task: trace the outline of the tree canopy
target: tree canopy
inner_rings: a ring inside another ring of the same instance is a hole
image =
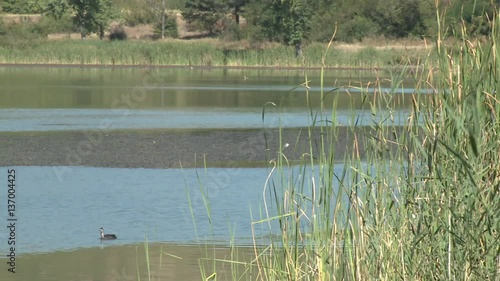
[[[72,17],[74,26],[79,27],[82,38],[86,38],[87,34],[94,32],[98,34],[101,39],[104,37],[105,30],[110,22],[115,17],[112,8],[112,0],[46,0],[43,5],[43,10],[45,14],[54,18],[57,19],[61,18],[65,13],[70,13]]]
[[[165,9],[180,8],[185,20],[196,25],[199,30],[215,35],[235,31],[239,36],[225,36],[225,38],[246,38],[250,40],[265,40],[279,42],[289,45],[300,46],[305,41],[328,41],[337,27],[336,40],[351,42],[370,37],[378,38],[433,37],[437,33],[435,0],[249,0],[166,0]],[[80,29],[83,37],[92,32],[102,35],[114,13],[112,7],[117,7],[128,12],[138,8],[149,9],[148,5],[140,5],[141,0],[5,0],[0,5],[4,13],[43,13],[57,19],[64,15],[72,17],[74,25]],[[468,32],[477,35],[488,34],[491,29],[487,19],[495,16],[500,4],[500,0],[454,0],[452,1],[438,1],[440,13],[446,12],[446,27],[449,35],[458,32],[461,25],[465,24]],[[139,16],[150,17],[151,13],[133,11]],[[150,19],[135,19],[136,22],[150,23],[155,21]],[[162,4],[158,10],[158,15],[164,9]]]

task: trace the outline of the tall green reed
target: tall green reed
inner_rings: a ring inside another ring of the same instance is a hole
[[[159,41],[117,41],[113,42],[90,40],[62,40],[54,41],[37,39],[29,41],[26,45],[2,43],[0,39],[0,63],[41,64],[75,64],[112,66],[117,65],[151,65],[156,66],[165,65],[200,66],[229,66],[233,67],[246,66],[285,67],[318,67],[322,65],[322,51],[325,47],[324,44],[312,44],[304,48],[303,58],[296,58],[294,47],[280,45],[258,50],[250,49],[237,49],[225,46],[216,42],[195,42],[178,40],[165,42]],[[326,62],[327,67],[360,67],[365,68],[393,66],[398,60],[399,54],[393,50],[381,50],[367,47],[357,50],[340,49],[332,53]],[[417,57],[423,55],[417,52]]]
[[[446,46],[442,40],[444,16],[438,12],[440,31],[437,41],[438,64],[425,63],[430,67],[426,72],[407,67],[391,77],[391,89],[382,89],[380,79],[359,87],[365,97],[361,109],[370,110],[375,117],[367,128],[355,126],[358,117],[353,116],[351,126],[342,131],[335,123],[324,125],[325,112],[314,113],[311,109],[311,124],[308,129],[310,148],[297,169],[293,170],[280,137],[280,150],[271,161],[269,193],[277,213],[261,218],[256,223],[278,222],[279,236],[263,249],[256,244],[256,265],[259,280],[457,280],[499,280],[500,222],[499,172],[500,142],[499,132],[500,102],[497,94],[500,89],[498,40],[500,21],[496,16],[490,23],[492,31],[486,43],[471,40],[464,27],[455,46]],[[402,86],[407,77],[413,78],[415,93],[406,97],[412,100],[413,106],[410,114],[403,124],[398,124],[397,102],[403,102],[394,91]],[[337,140],[343,137],[349,138],[341,171],[335,170],[335,164],[339,159]],[[331,119],[335,120],[335,98]],[[311,93],[305,88],[306,103]]]

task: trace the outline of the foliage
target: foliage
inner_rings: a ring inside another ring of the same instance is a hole
[[[273,15],[273,27],[277,32],[282,34],[282,40],[285,44],[292,45],[300,44],[305,37],[310,28],[312,13],[306,0],[274,0],[271,8]]]
[[[230,42],[233,41],[239,41],[244,39],[245,37],[244,31],[239,24],[236,23],[236,22],[226,18],[227,19],[223,19],[223,24],[225,27],[225,31],[220,34],[219,39]]]
[[[47,15],[57,19],[61,18],[65,13],[71,14],[73,21],[73,25],[80,28],[82,38],[86,38],[88,34],[93,32],[98,33],[100,38],[103,39],[105,30],[110,22],[116,16],[112,8],[112,0],[46,0],[44,7],[44,13]]]
[[[227,10],[227,4],[222,0],[188,0],[185,5],[182,15],[185,20],[190,23],[195,23],[203,30],[207,30],[210,34],[214,34],[222,30],[216,24],[221,21],[224,17]]]
[[[56,20],[57,20],[61,19],[64,15],[69,14],[70,14],[70,5],[68,1],[66,0],[45,0],[47,1],[43,2],[42,11],[45,15],[51,17]]]
[[[248,4],[249,0],[226,0],[226,4],[230,12],[234,18],[236,26],[240,24],[240,17],[243,12],[244,14],[244,7]]]
[[[158,13],[153,9],[147,5],[147,2],[134,2],[133,5],[128,6],[124,9],[123,13],[125,24],[132,27],[141,24],[148,24],[155,23],[158,19]]]
[[[164,35],[167,37],[174,38],[178,38],[179,36],[178,31],[178,27],[175,15],[171,15],[165,14],[165,16]],[[162,17],[158,18],[155,24],[155,30],[154,28],[155,37],[157,38],[161,38],[162,36]]]
[[[43,16],[36,20],[31,19],[27,17],[21,17],[21,21],[18,23],[6,22],[0,19],[0,36],[4,36],[8,37],[13,40],[21,38],[28,40],[32,40],[44,38],[51,33],[57,33],[72,32],[76,31],[72,28],[70,16],[66,15],[57,20],[50,17]]]
[[[483,0],[461,0],[447,1],[425,0],[353,0],[349,1],[327,0],[149,0],[143,1],[128,0],[4,0],[1,5],[4,11],[10,13],[42,12],[56,19],[60,19],[69,15],[73,16],[75,26],[79,28],[84,38],[90,31],[102,35],[110,19],[118,18],[111,7],[121,10],[126,24],[132,26],[139,24],[156,24],[165,10],[177,9],[181,8],[184,19],[212,35],[221,34],[227,41],[231,37],[236,39],[245,38],[257,46],[264,41],[272,41],[299,47],[305,40],[312,41],[327,42],[337,27],[336,40],[347,42],[359,41],[367,37],[393,38],[420,37],[434,38],[437,33],[437,25],[435,21],[437,3],[440,15],[446,12],[448,18],[443,23],[446,31],[443,35],[449,36],[462,32],[462,22],[467,33],[476,36],[486,36],[491,33],[491,26],[488,21],[496,16],[494,12],[499,6],[499,1]]]
[[[0,11],[2,11],[6,13],[15,14],[29,14],[38,13],[40,10],[40,1],[32,0],[27,1],[11,0],[3,0],[1,4],[0,5]]]
[[[367,15],[379,24],[381,34],[387,37],[393,37],[397,38],[406,37],[411,34],[415,34],[421,32],[423,28],[419,9],[418,2],[413,0],[388,0],[384,1],[373,1],[370,6]]]
[[[73,20],[75,26],[79,26],[81,29],[82,38],[85,38],[88,33],[95,32],[99,34],[100,39],[103,39],[105,30],[112,19],[111,9],[112,5],[111,0],[70,0],[70,4],[72,7],[75,14]]]

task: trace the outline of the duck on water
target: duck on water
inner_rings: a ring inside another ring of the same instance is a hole
[[[113,240],[117,239],[117,236],[114,234],[106,234],[105,235],[104,230],[102,227],[98,230],[100,230],[100,239],[103,240]]]

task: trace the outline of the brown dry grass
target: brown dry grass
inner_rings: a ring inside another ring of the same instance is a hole
[[[20,23],[29,21],[30,22],[37,22],[43,17],[39,14],[25,14],[21,15],[15,14],[5,14],[0,16],[1,19],[6,23]]]
[[[350,51],[357,51],[364,48],[369,47],[382,50],[418,50],[432,48],[435,44],[429,40],[405,39],[398,39],[376,38],[365,38],[362,42],[356,43],[335,43],[334,46],[340,49]]]

